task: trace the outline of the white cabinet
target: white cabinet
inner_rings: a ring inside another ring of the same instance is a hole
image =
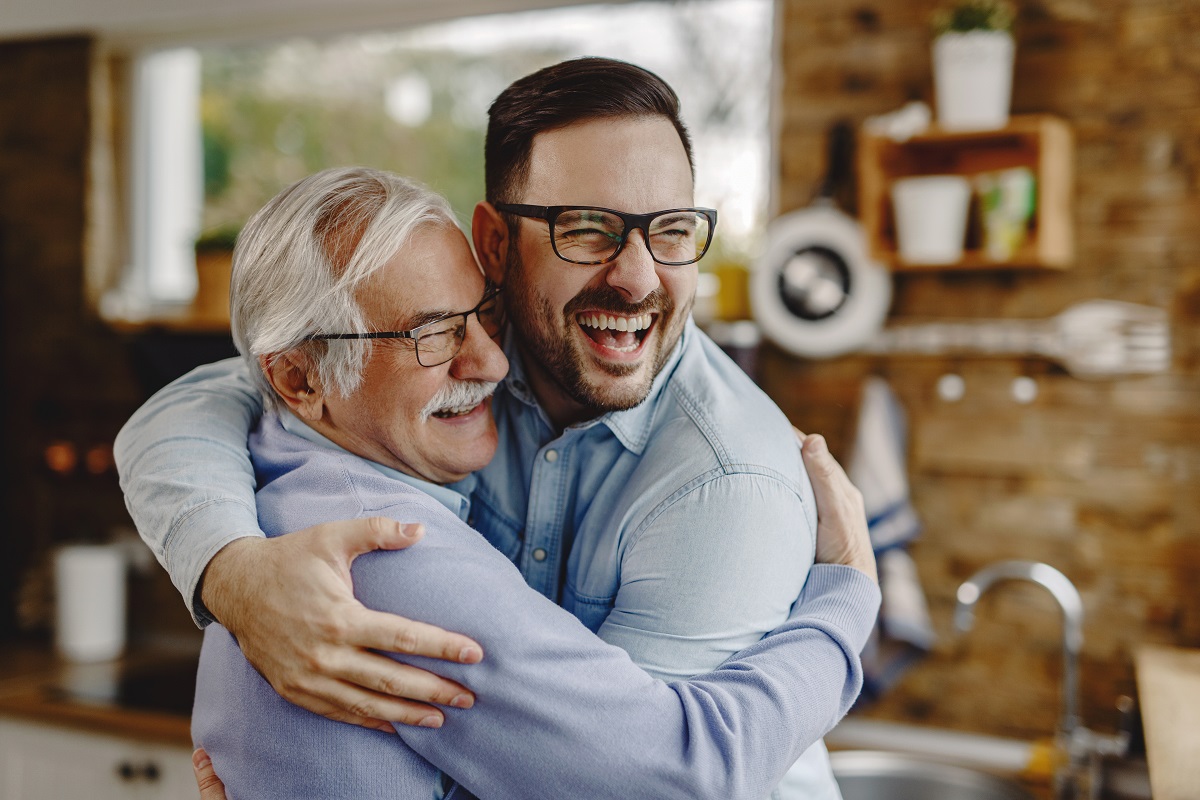
[[[191,765],[191,748],[145,743],[118,737],[80,732],[72,729],[0,717],[0,800],[170,800],[196,800],[198,793]]]

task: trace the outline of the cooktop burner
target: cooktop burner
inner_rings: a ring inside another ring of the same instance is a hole
[[[123,665],[118,662],[68,665],[60,682],[50,688],[51,693],[58,698],[75,702],[189,716],[192,710],[198,660],[196,655],[133,665]]]

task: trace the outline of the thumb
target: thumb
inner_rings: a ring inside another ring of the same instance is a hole
[[[419,541],[424,536],[424,527],[419,523],[401,523],[386,517],[369,517],[330,523],[323,527],[326,534],[333,536],[340,545],[340,549],[352,560],[362,554],[376,550],[394,550],[403,549]]]

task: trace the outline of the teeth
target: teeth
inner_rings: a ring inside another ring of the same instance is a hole
[[[462,406],[440,409],[433,414],[442,417],[447,417],[464,415],[475,409],[478,404],[473,405]]]
[[[652,314],[645,314],[632,317],[614,316],[602,314],[579,315],[578,321],[583,325],[601,330],[614,330],[620,332],[635,332],[649,328],[653,320]]]

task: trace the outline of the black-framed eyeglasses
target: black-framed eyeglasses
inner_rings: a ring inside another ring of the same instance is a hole
[[[464,342],[469,317],[474,314],[487,334],[494,338],[500,333],[504,321],[503,308],[500,296],[500,287],[489,283],[479,304],[473,309],[444,316],[406,331],[391,331],[356,333],[323,333],[308,335],[307,340],[406,339],[414,341],[417,361],[420,365],[426,367],[438,366],[452,360],[460,351]]]
[[[677,266],[695,263],[703,257],[710,245],[717,220],[717,211],[705,208],[680,208],[641,214],[631,214],[601,207],[583,206],[545,206],[497,203],[496,210],[524,217],[545,220],[549,227],[552,246],[556,255],[566,262],[587,265],[604,264],[618,257],[632,230],[641,230],[653,260],[664,265]]]

